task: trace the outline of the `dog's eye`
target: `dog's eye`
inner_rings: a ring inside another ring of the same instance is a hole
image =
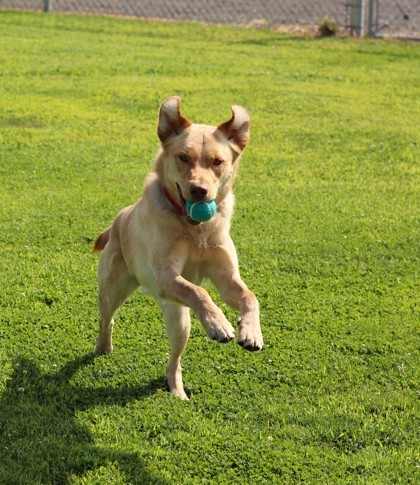
[[[221,165],[223,162],[221,159],[215,159],[213,162],[214,165],[217,166]]]
[[[188,163],[189,159],[187,155],[184,154],[180,154],[178,158],[184,163]]]

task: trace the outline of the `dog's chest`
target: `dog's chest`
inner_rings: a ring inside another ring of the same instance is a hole
[[[189,281],[195,284],[200,284],[203,279],[207,274],[207,267],[208,267],[211,250],[210,248],[201,248],[194,245],[190,244],[187,258],[184,264],[182,271],[182,276]]]

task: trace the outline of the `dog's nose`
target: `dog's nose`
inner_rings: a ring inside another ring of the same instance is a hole
[[[202,185],[190,184],[189,188],[190,190],[190,194],[194,200],[197,200],[204,199],[207,195],[209,191],[208,187],[206,185]]]

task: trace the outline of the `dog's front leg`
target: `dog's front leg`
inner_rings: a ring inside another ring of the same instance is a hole
[[[248,289],[243,281],[239,278],[231,281],[229,290],[225,299],[226,303],[233,308],[239,310],[240,314],[238,321],[239,328],[238,337],[238,344],[247,350],[254,351],[260,350],[263,346],[263,340],[259,317],[259,306],[258,301],[253,293]]]
[[[238,337],[238,344],[248,350],[253,351],[260,350],[263,346],[263,339],[260,325],[259,312],[259,304],[257,299],[254,294],[250,291],[240,277],[235,249],[232,242],[225,248],[219,248],[215,249],[208,267],[209,274],[218,289],[223,300],[227,304],[232,308],[239,311],[240,315],[238,319],[239,328]]]
[[[228,342],[234,338],[234,329],[228,321],[221,310],[216,306],[207,292],[202,288],[184,279],[172,266],[161,270],[157,276],[157,283],[160,298],[172,300],[190,308],[196,313],[204,329],[210,338],[223,343]]]

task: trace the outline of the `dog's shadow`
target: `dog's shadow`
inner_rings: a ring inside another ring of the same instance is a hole
[[[76,371],[93,363],[94,355],[87,355],[70,362],[59,371],[52,373],[44,373],[32,362],[22,357],[14,362],[13,372],[0,396],[0,483],[17,484],[23,483],[64,484],[77,477],[82,478],[88,471],[111,464],[115,466],[128,483],[167,483],[157,476],[151,476],[135,453],[127,453],[95,446],[93,437],[87,428],[77,420],[77,413],[97,405],[125,405],[132,401],[144,398],[163,385],[163,380],[150,382],[147,386],[140,388],[82,388],[71,384],[70,380]]]

